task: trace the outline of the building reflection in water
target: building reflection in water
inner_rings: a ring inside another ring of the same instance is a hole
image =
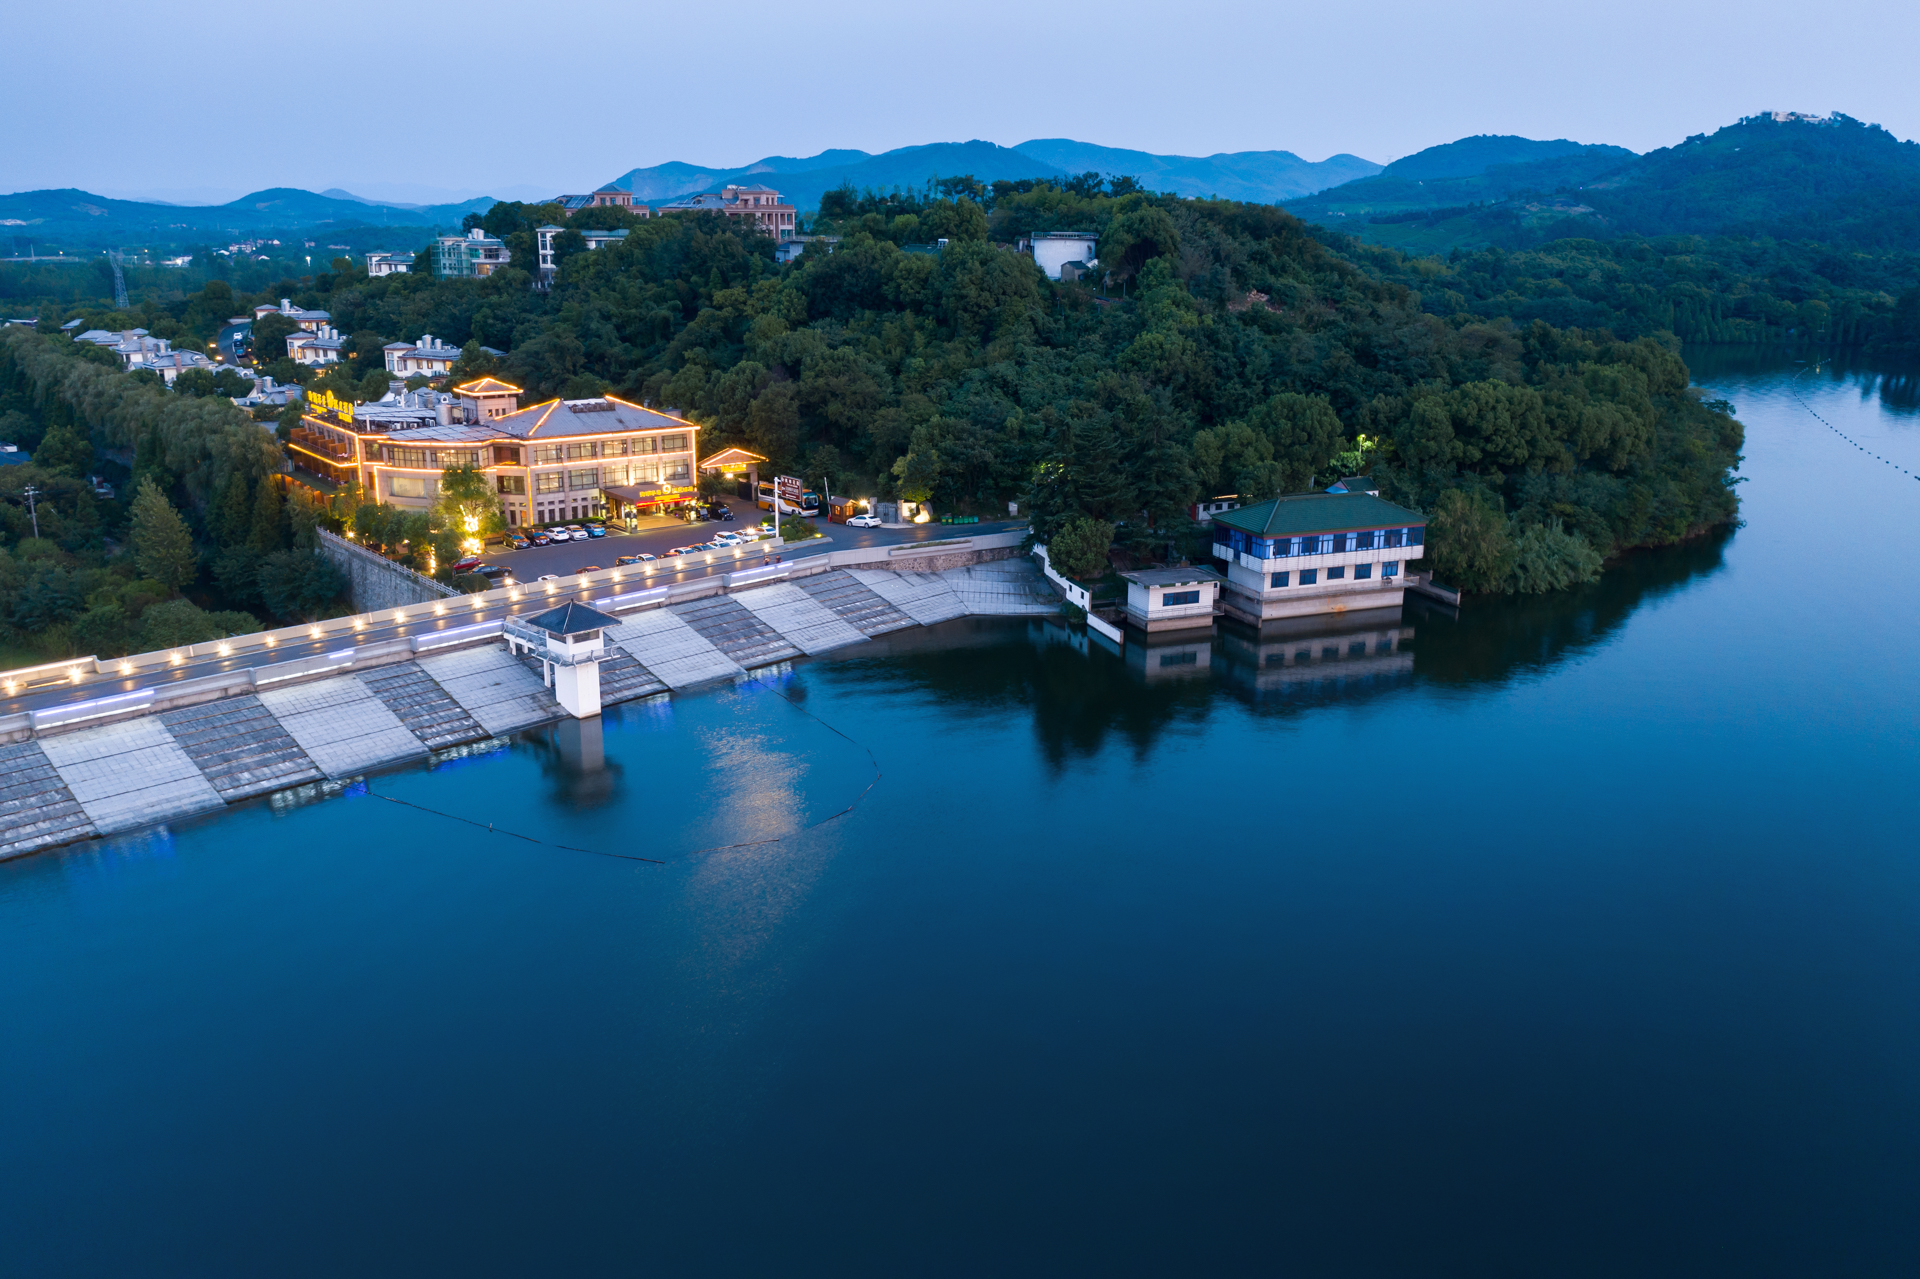
[[[606,758],[601,717],[563,720],[544,733],[530,734],[524,745],[538,756],[542,772],[552,784],[556,802],[573,809],[601,807],[615,799],[622,790],[622,765]]]
[[[1228,684],[1260,701],[1273,697],[1348,695],[1378,691],[1412,680],[1415,659],[1410,647],[1415,628],[1405,625],[1402,608],[1389,608],[1277,621],[1257,629],[1232,622],[1221,625],[1219,664]]]

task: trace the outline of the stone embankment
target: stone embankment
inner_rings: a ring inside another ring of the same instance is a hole
[[[535,668],[510,653],[500,639],[503,622],[492,620],[146,688],[0,718],[0,858],[207,811],[232,802],[311,783],[335,782],[559,719],[565,714]],[[1009,560],[1019,541],[1004,535],[890,556],[922,570],[953,556],[977,561],[930,572],[835,564],[828,554],[669,586],[620,591],[632,582],[593,573],[571,590],[533,594],[536,603],[578,598],[622,619],[605,633],[611,654],[601,665],[601,701],[614,704],[744,675],[754,669],[848,646],[897,630],[973,615],[1040,615],[1057,611],[1057,602],[1028,561]],[[127,660],[126,670],[151,669],[162,654]]]
[[[431,603],[437,600],[457,597],[460,593],[430,578],[324,530],[319,530],[319,549],[349,579],[349,597],[356,609],[366,612]]]

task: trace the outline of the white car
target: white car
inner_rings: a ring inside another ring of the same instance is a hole
[[[573,535],[564,529],[558,528],[548,529],[547,534],[550,539],[555,542],[563,542],[571,540]]]
[[[561,576],[556,574],[544,574],[539,576],[536,580],[540,582],[557,581],[562,580]]]
[[[845,522],[847,527],[854,528],[881,528],[881,521],[877,516],[870,514],[860,514],[848,518]]]
[[[739,534],[731,532],[717,534],[712,540],[714,544],[725,547],[729,547],[742,544],[746,539]]]

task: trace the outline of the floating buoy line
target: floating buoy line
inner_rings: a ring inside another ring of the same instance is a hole
[[[1858,450],[1919,482],[1920,477],[1892,460],[1870,452],[1867,448],[1825,419],[1798,393],[1793,384],[1799,377],[1809,372],[1817,372],[1820,366],[1816,364],[1798,373],[1789,383],[1789,391],[1808,413],[1835,434]]]
[[[795,838],[851,814],[881,780],[882,772],[871,749],[822,719],[776,688],[762,684],[763,690],[781,699],[794,709],[860,749],[867,755],[873,774],[865,787],[846,807],[787,834],[696,849],[686,855],[692,857],[714,852],[776,844]],[[374,791],[368,781],[345,787],[346,793],[358,793],[435,816],[462,823],[496,834],[555,849],[663,866],[669,864],[666,860],[625,853],[557,844],[507,829],[491,822],[482,822]]]

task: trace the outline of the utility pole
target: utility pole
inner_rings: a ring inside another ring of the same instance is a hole
[[[35,504],[37,498],[42,492],[33,485],[29,484],[23,489],[23,495],[28,502],[35,536],[36,541],[40,536],[37,523],[37,508]]]

